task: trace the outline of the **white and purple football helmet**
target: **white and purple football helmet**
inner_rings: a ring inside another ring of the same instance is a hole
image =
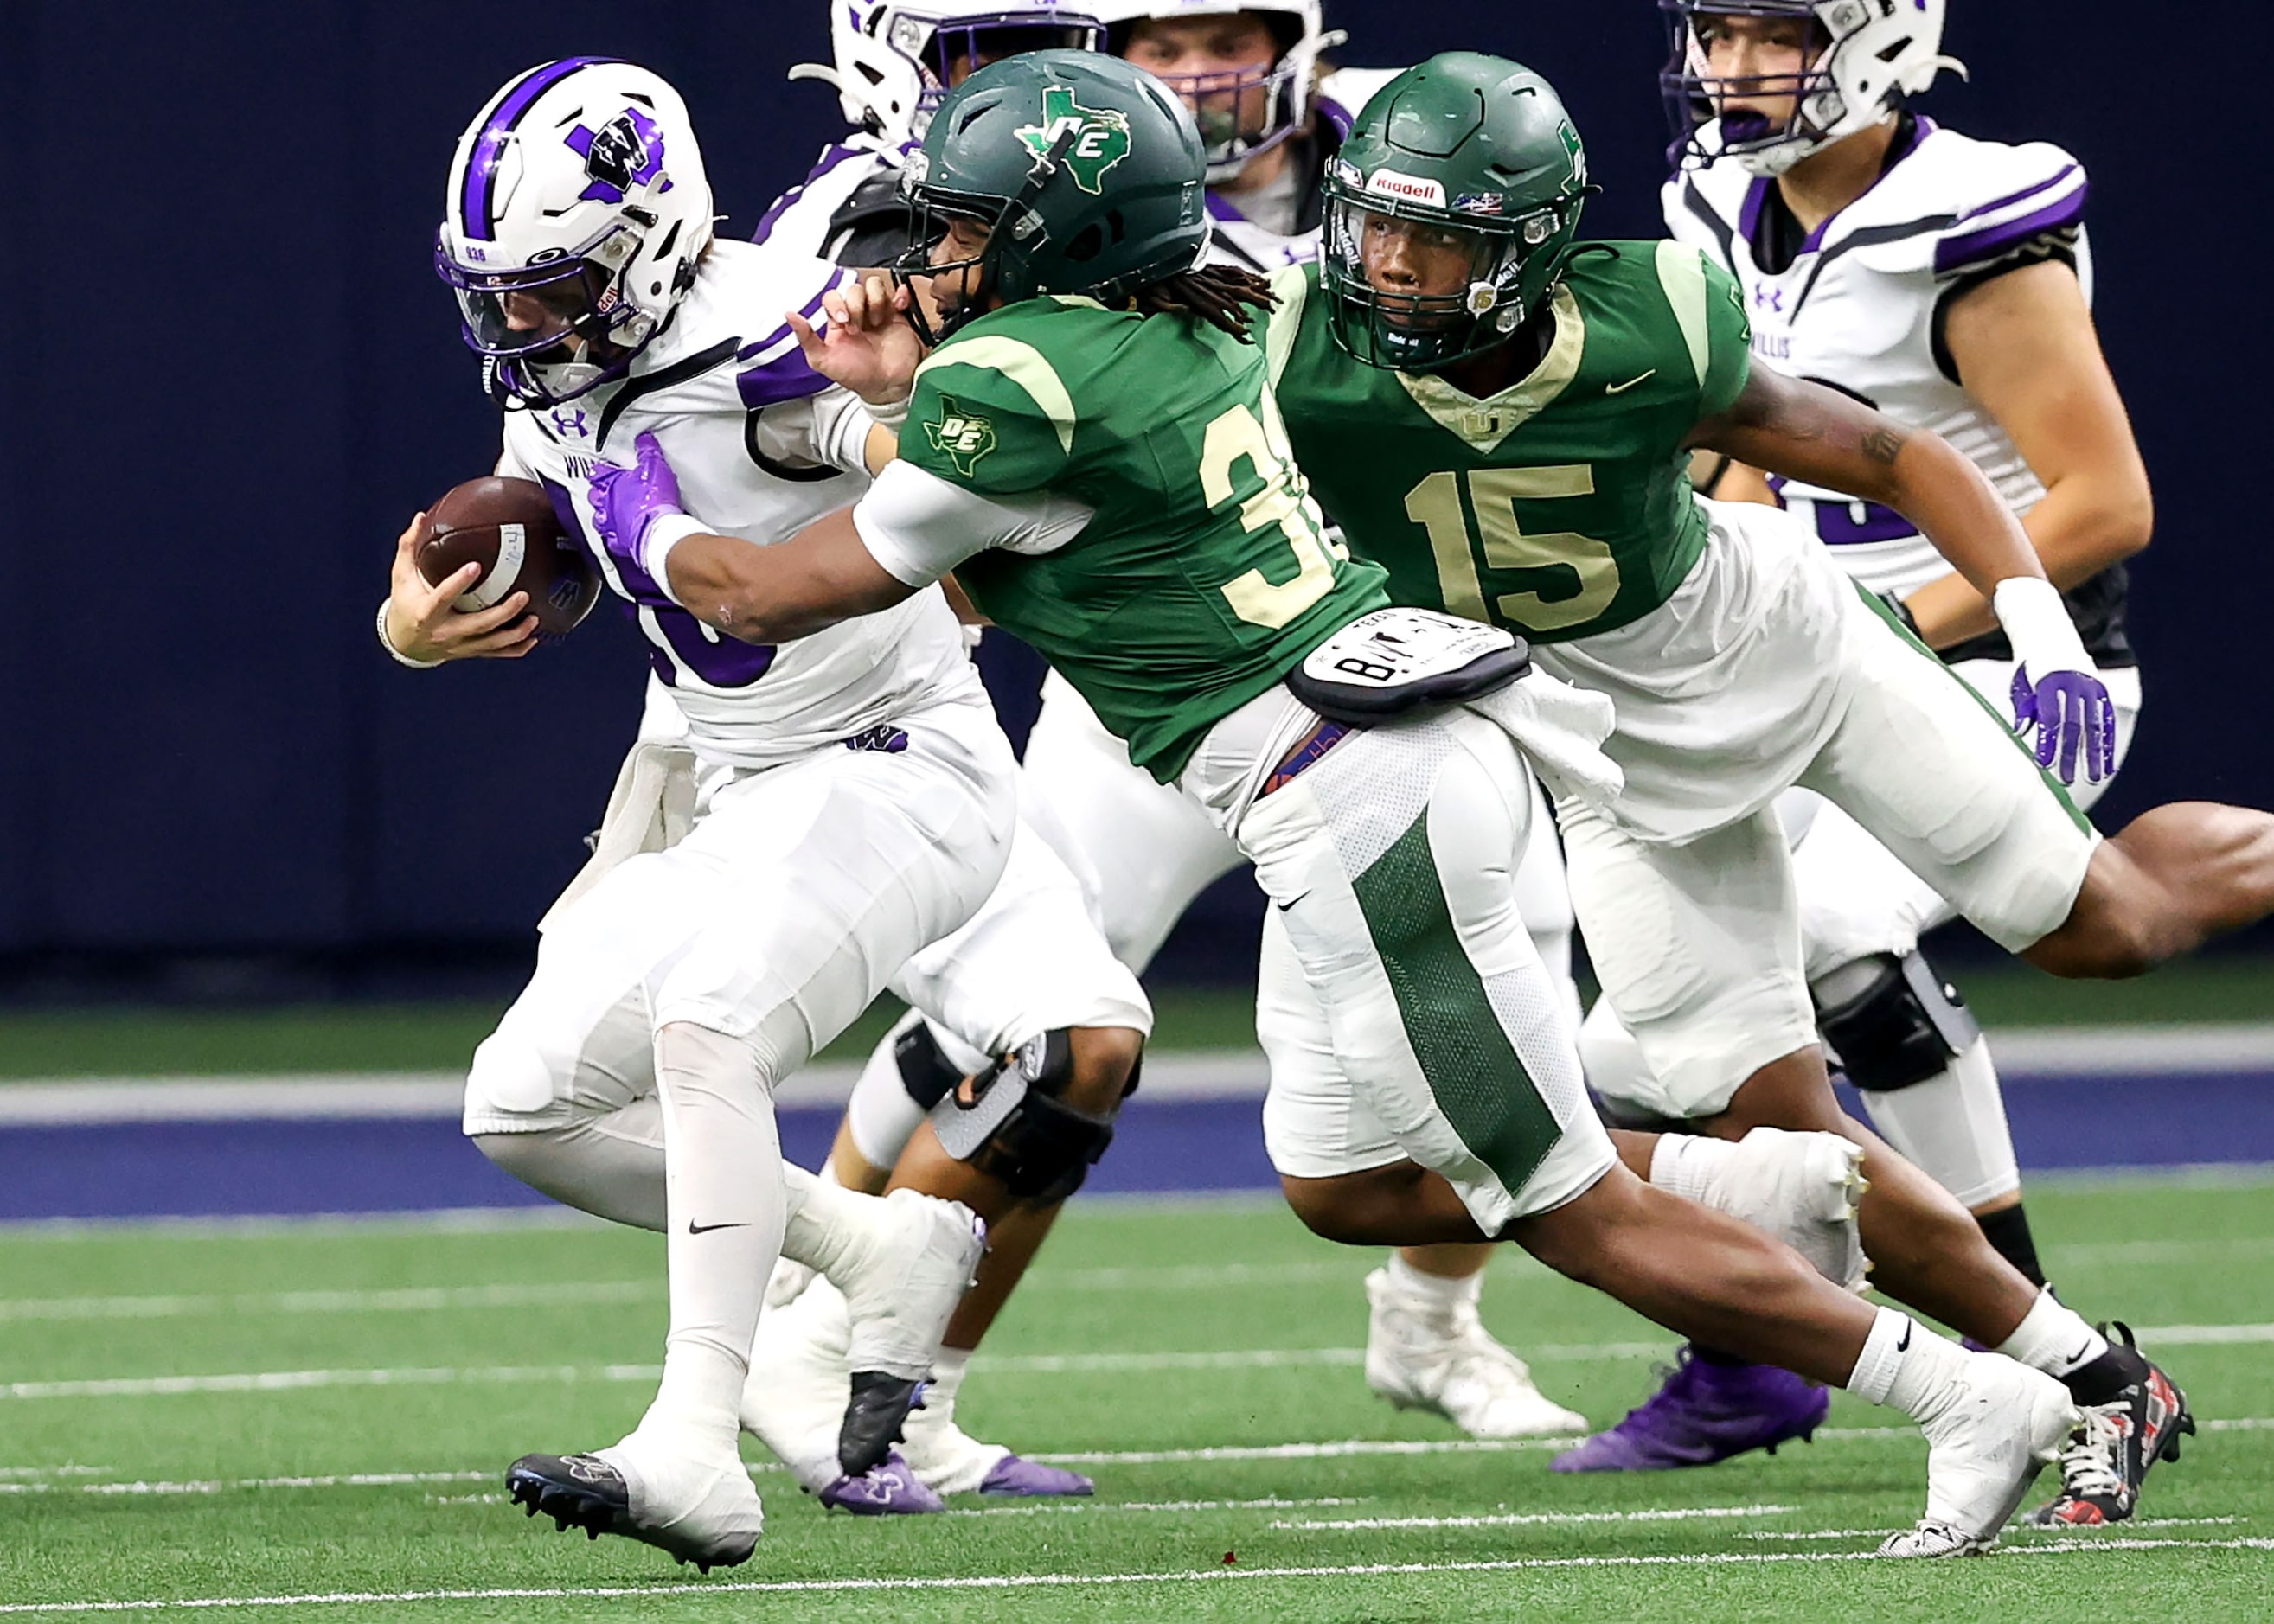
[[[1105,26],[1084,0],[832,0],[830,11],[833,64],[802,64],[791,70],[791,79],[818,79],[837,88],[847,123],[872,132],[893,149],[920,139],[952,85],[958,63],[975,67],[1003,56],[1043,48],[1103,49]]]
[[[1135,23],[1251,13],[1271,27],[1279,52],[1271,65],[1238,74],[1166,74],[1162,78],[1193,109],[1207,150],[1210,184],[1231,179],[1253,157],[1280,144],[1308,125],[1321,52],[1347,39],[1344,32],[1324,30],[1321,0],[1094,0],[1092,7],[1109,26],[1105,49],[1124,56]],[[1242,131],[1239,108],[1244,94],[1261,89],[1269,96],[1263,129],[1253,132]]]
[[[622,375],[638,352],[660,331],[693,282],[697,262],[713,237],[712,197],[682,99],[651,71],[611,58],[573,57],[546,64],[515,77],[492,98],[459,139],[450,171],[448,206],[436,245],[436,271],[457,293],[466,343],[484,358],[493,395],[544,406],[570,399]]]
[[[1964,73],[1963,64],[1940,53],[1946,0],[1659,0],[1671,24],[1674,54],[1660,79],[1675,138],[1672,156],[1685,167],[1704,167],[1726,156],[1755,175],[1780,175],[1811,154],[1882,121],[1905,95],[1921,94],[1946,69]],[[1811,24],[1811,61],[1796,76],[1737,79],[1713,76],[1699,26],[1732,17],[1790,19]],[[1797,97],[1797,111],[1781,128],[1755,115],[1724,119],[1720,113],[1727,97],[1740,94]]]

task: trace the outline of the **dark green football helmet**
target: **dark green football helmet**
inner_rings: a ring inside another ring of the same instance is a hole
[[[1432,372],[1501,344],[1546,301],[1562,271],[1590,187],[1582,139],[1556,94],[1544,78],[1514,62],[1484,54],[1457,52],[1436,56],[1399,75],[1367,103],[1328,170],[1321,274],[1337,342],[1356,359],[1379,368]]]
[[[1198,264],[1210,232],[1205,201],[1206,155],[1192,116],[1158,81],[1118,57],[1071,49],[1045,49],[1013,56],[978,70],[944,101],[904,170],[902,184],[912,207],[912,248],[893,267],[902,279],[978,267],[976,288],[933,332],[917,304],[910,318],[932,342],[983,309],[987,293],[1013,302],[1045,294],[1082,294],[1109,302]],[[990,229],[987,247],[975,260],[930,264],[930,253],[946,229],[947,216],[977,221]]]

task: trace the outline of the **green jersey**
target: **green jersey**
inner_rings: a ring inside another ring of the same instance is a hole
[[[1726,410],[1748,379],[1750,327],[1735,281],[1696,250],[1673,242],[1592,244],[1570,261],[1554,295],[1554,340],[1535,372],[1497,396],[1477,401],[1438,378],[1384,371],[1356,362],[1336,344],[1315,267],[1288,268],[1272,279],[1281,304],[1267,331],[1266,347],[1298,458],[1319,499],[1359,554],[1386,568],[1394,601],[1503,626],[1537,642],[1565,641],[1623,627],[1664,604],[1702,554],[1708,527],[1688,481],[1684,440],[1700,418]]]
[[[934,477],[992,497],[1044,492],[1077,500],[1095,514],[1073,540],[1048,553],[983,551],[957,567],[957,579],[987,617],[1028,642],[1063,673],[1154,778],[1172,780],[1210,726],[1274,685],[1332,631],[1388,603],[1381,573],[1331,545],[1291,455],[1261,350],[1193,318],[1111,312],[1091,299],[1059,296],[1020,301],[969,321],[919,367],[900,454]]]

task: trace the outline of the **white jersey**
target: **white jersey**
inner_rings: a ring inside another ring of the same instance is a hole
[[[1314,259],[1319,252],[1318,184],[1326,160],[1338,148],[1363,103],[1397,75],[1395,69],[1340,69],[1322,78],[1313,102],[1314,118],[1308,160],[1286,165],[1280,181],[1256,194],[1208,193],[1214,235],[1208,260],[1268,272]],[[752,236],[761,244],[849,263],[870,255],[845,257],[848,241],[881,225],[888,231],[905,215],[895,177],[915,141],[895,148],[868,132],[854,132],[825,147],[807,177],[771,205]]]
[[[1366,102],[1397,76],[1397,70],[1343,68],[1321,79],[1313,103],[1314,119],[1307,162],[1286,164],[1278,181],[1253,194],[1211,190],[1206,199],[1214,227],[1209,261],[1242,267],[1265,274],[1317,259],[1320,250],[1320,182],[1326,162],[1334,155]]]
[[[870,421],[857,400],[810,371],[781,312],[802,308],[809,315],[844,274],[812,259],[723,241],[712,249],[669,327],[636,359],[628,378],[557,407],[508,412],[500,473],[541,480],[575,519],[610,589],[632,605],[655,671],[687,719],[689,743],[704,761],[760,768],[860,736],[945,697],[985,703],[951,611],[937,589],[919,592],[902,605],[777,647],[747,644],[716,633],[674,602],[655,583],[604,551],[592,532],[587,482],[597,460],[629,463],[637,435],[654,432],[677,476],[688,512],[712,531],[771,546],[859,498],[869,486],[862,457]]]
[[[2090,259],[2081,221],[2089,186],[2083,168],[2064,149],[2044,142],[2016,146],[1970,139],[1920,117],[1877,184],[1804,238],[1781,269],[1764,267],[1764,211],[1781,208],[1774,183],[1727,162],[1677,174],[1663,190],[1669,233],[1719,259],[1736,275],[1751,318],[1753,355],[1781,372],[1827,384],[1868,402],[1898,421],[1937,432],[1979,467],[2018,515],[2029,513],[2045,492],[1999,424],[1960,385],[1940,337],[1943,302],[1990,271],[2057,253],[2071,259],[2090,298]],[[1906,596],[1953,568],[1910,523],[1889,509],[1817,486],[1773,480],[1785,506],[1811,523],[1849,573],[1873,590]]]

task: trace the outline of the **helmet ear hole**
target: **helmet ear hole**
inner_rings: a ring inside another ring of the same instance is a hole
[[[1066,259],[1078,264],[1086,263],[1096,258],[1109,245],[1118,245],[1126,240],[1127,234],[1126,221],[1122,210],[1112,209],[1102,221],[1092,222],[1071,240],[1064,252]]]

